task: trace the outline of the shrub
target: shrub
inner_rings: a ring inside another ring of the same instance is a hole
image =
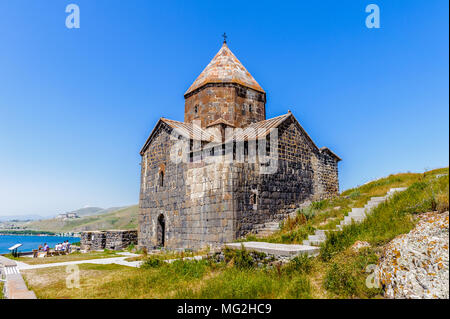
[[[315,210],[322,210],[328,207],[329,205],[329,200],[325,199],[320,201],[314,202],[310,205],[311,208]]]
[[[312,268],[312,259],[307,256],[308,255],[302,254],[304,255],[297,256],[290,261],[286,266],[287,273],[288,272],[295,272],[293,271],[300,273],[308,274],[311,272]]]
[[[141,268],[157,268],[161,267],[164,263],[165,262],[156,257],[152,256],[149,256],[151,257],[145,259],[142,264]]]
[[[309,207],[304,208],[301,210],[301,214],[305,216],[306,220],[311,220],[316,214],[316,209],[311,206],[307,206]]]
[[[358,199],[356,198],[360,197],[361,194],[359,190],[357,190],[353,191],[351,194],[350,192],[349,198],[352,199]]]
[[[437,203],[436,207],[437,211],[441,212],[441,213],[449,210],[449,198],[448,193],[444,193],[446,194],[438,194],[436,198]]]
[[[225,262],[230,263],[230,262],[236,267],[240,269],[249,269],[255,267],[256,263],[254,259],[248,251],[242,246],[242,249],[231,249],[227,248],[224,250]]]
[[[326,272],[324,283],[323,282],[324,288],[338,296],[345,298],[357,296],[360,298],[370,298],[378,295],[382,292],[381,288],[368,288],[366,285],[366,280],[370,274],[366,272],[367,266],[377,264],[378,258],[374,250],[370,248],[365,249],[361,249],[357,254],[347,252],[342,255],[329,266]]]
[[[168,266],[171,272],[179,276],[183,277],[183,279],[197,279],[203,277],[204,274],[209,264],[207,261],[203,260],[197,261],[199,260],[183,260],[179,259],[174,261],[170,264]]]
[[[302,275],[298,277],[297,277],[293,280],[288,292],[288,296],[293,298],[300,299],[304,299],[308,298],[308,299],[312,297],[311,294],[312,289],[311,286],[310,281],[307,276],[303,275]]]
[[[352,275],[351,271],[346,265],[342,265],[337,263],[333,263],[327,273],[325,279],[324,284],[324,288],[338,295],[353,296],[356,292],[356,286],[355,279]]]
[[[293,218],[292,219],[289,215],[288,218],[281,222],[280,227],[281,229],[290,231],[297,227],[297,226],[305,224],[307,221],[307,219],[303,213],[301,213],[300,209],[298,212],[297,210],[297,215]]]

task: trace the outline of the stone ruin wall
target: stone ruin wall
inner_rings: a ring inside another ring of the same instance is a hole
[[[107,231],[86,231],[81,233],[80,244],[81,250],[104,250],[102,249],[120,250],[124,249],[131,245],[137,245],[137,230],[111,230]]]
[[[106,232],[106,236],[105,247],[106,249],[115,250],[119,250],[124,249],[132,245],[137,245],[137,230],[111,230]]]

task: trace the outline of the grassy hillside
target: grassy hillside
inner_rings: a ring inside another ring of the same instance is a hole
[[[376,180],[358,187],[347,190],[341,193],[341,195],[333,199],[315,202],[309,207],[298,212],[296,218],[286,220],[283,224],[280,231],[266,238],[257,238],[251,235],[244,239],[246,241],[265,241],[290,244],[299,244],[317,229],[335,229],[336,225],[348,214],[352,207],[363,207],[371,197],[378,196],[384,196],[391,188],[404,187],[408,187],[418,182],[426,183],[432,181],[437,176],[444,174],[443,178],[448,180],[448,168],[444,168],[426,172],[422,174],[418,173],[400,173]],[[448,202],[448,195],[442,194],[434,196],[445,197],[440,199]],[[410,199],[414,203],[418,199]]]
[[[336,198],[314,203],[312,207],[298,212],[298,216],[284,224],[282,230],[267,239],[278,242],[296,243],[317,228],[326,228],[336,223],[336,218],[342,218],[352,207],[361,206],[372,196],[384,195],[392,187],[409,187],[406,191],[395,194],[392,198],[376,207],[370,216],[361,223],[349,225],[340,232],[330,235],[322,247],[320,256],[314,258],[298,257],[285,265],[276,264],[272,267],[260,266],[254,263],[246,251],[227,252],[223,262],[217,262],[211,259],[199,261],[177,261],[170,264],[162,262],[153,256],[146,258],[143,267],[135,268],[116,265],[80,265],[81,277],[81,289],[66,289],[65,284],[66,273],[64,268],[28,270],[24,272],[30,287],[41,298],[228,298],[382,298],[381,288],[367,288],[366,281],[369,275],[366,271],[368,265],[376,264],[381,254],[382,246],[400,234],[409,232],[415,226],[417,214],[435,210],[443,212],[449,208],[449,184],[448,167],[420,174],[399,174],[390,176],[344,192]],[[362,240],[369,242],[371,246],[357,251],[350,248],[352,244]]]
[[[24,225],[25,229],[57,232],[73,232],[91,230],[125,229],[133,229],[137,228],[137,218],[138,206],[134,205],[106,213],[87,216],[82,217],[78,219],[70,220],[51,219],[29,222]]]
[[[103,209],[99,207],[86,207],[73,211],[71,211],[71,213],[75,213],[79,216],[84,216],[93,215],[97,213],[102,211]]]

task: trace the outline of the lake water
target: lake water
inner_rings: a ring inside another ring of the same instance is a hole
[[[67,240],[71,243],[78,242],[81,240],[77,237],[70,237],[48,236],[34,236],[12,235],[0,235],[0,254],[9,253],[8,248],[20,242],[23,245],[17,250],[20,252],[32,251],[32,249],[37,249],[39,245],[46,243],[52,248],[57,244]]]

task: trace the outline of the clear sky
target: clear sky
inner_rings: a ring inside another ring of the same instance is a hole
[[[266,1],[153,1],[82,0],[26,1],[0,0],[0,215],[38,214],[47,215],[88,206],[105,207],[138,203],[140,165],[139,151],[160,116],[183,121],[184,103],[183,94],[220,48],[222,40],[221,34],[226,31],[230,48],[267,93],[267,117],[285,114],[289,108],[319,147],[327,146],[344,159],[339,166],[341,190],[393,173],[409,171],[420,172],[426,169],[447,166],[449,161],[449,30],[448,2],[443,0],[424,0]],[[381,29],[367,29],[365,6],[374,2],[380,7]],[[80,29],[66,29],[66,5],[76,3],[80,9]]]

